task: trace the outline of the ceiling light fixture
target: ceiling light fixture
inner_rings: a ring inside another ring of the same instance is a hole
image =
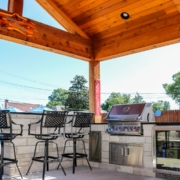
[[[130,17],[128,13],[124,12],[122,13],[120,14],[122,15],[120,15],[122,19],[126,20],[130,18],[128,17]]]

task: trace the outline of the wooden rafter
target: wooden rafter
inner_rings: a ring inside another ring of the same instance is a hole
[[[83,37],[89,39],[89,37],[74,23],[62,10],[55,5],[53,1],[47,0],[36,0],[36,1],[56,19],[67,31],[73,34],[78,34]]]
[[[23,10],[23,1],[25,0],[8,0],[8,11],[11,13],[16,13],[20,15],[21,16],[22,16]]]
[[[2,25],[1,27],[0,25],[0,38],[6,40],[30,46],[57,53],[73,57],[87,61],[91,61],[93,57],[93,50],[91,41],[87,39],[83,38],[78,35],[71,34],[67,32],[58,29],[38,22],[31,20],[30,20],[34,25],[34,30],[33,35],[32,37],[28,37],[16,31],[10,30]],[[1,10],[0,11],[0,12],[4,12],[6,11]]]
[[[176,5],[179,12],[180,12],[180,0],[173,0],[174,4]]]

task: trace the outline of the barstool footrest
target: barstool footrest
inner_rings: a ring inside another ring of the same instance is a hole
[[[87,154],[80,153],[76,153],[76,157],[74,158],[82,158],[87,157]],[[71,153],[66,153],[62,154],[62,157],[71,158],[73,158],[73,155],[75,154]]]
[[[49,159],[45,162],[47,163],[60,162],[61,159],[58,157],[50,156],[46,157]],[[33,157],[32,160],[35,161],[44,163],[44,156],[41,156],[37,157]]]
[[[3,161],[10,161],[8,162],[4,162],[1,164],[0,162],[0,167],[9,165],[15,163],[19,162],[18,161],[14,159],[7,158],[3,158]]]

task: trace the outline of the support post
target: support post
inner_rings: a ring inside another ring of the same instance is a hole
[[[23,1],[25,0],[9,0],[8,3],[8,11],[11,13],[16,13],[20,15],[21,16],[22,16],[23,10]]]
[[[95,117],[94,121],[97,122],[101,122],[101,106],[100,102],[101,102],[100,96],[101,92],[100,85],[100,62],[98,61],[93,61],[89,62],[89,108],[90,112],[94,112],[95,113]]]

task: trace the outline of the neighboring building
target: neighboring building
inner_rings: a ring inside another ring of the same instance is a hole
[[[14,101],[9,102],[8,100],[5,100],[4,107],[5,108],[9,107],[7,106],[12,106],[25,112],[29,111],[29,110],[37,107],[41,105],[39,104],[34,104],[26,103],[12,102]]]

